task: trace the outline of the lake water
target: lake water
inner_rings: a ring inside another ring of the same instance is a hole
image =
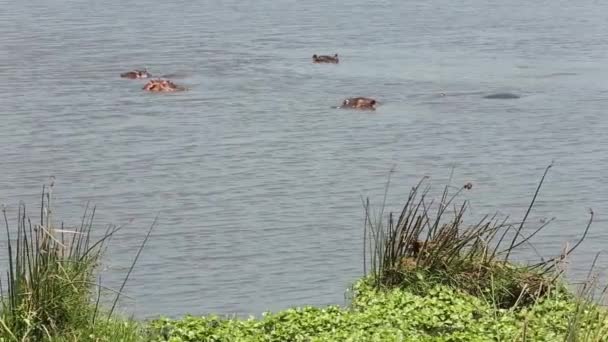
[[[422,176],[429,176],[438,192],[454,167],[454,185],[475,184],[463,197],[471,200],[471,217],[497,212],[521,220],[545,167],[554,161],[530,223],[555,216],[557,220],[533,241],[540,254],[553,255],[582,233],[591,206],[597,214],[591,232],[569,265],[573,277],[581,276],[608,239],[604,217],[608,210],[608,117],[605,110],[608,99],[608,4],[598,1],[447,1],[351,1],[347,4],[321,1],[131,1],[111,3],[60,0],[0,1],[0,202],[8,205],[8,215],[14,219],[19,199],[27,202],[35,213],[42,184],[55,175],[56,214],[70,224],[77,223],[87,201],[98,205],[97,224],[133,222],[112,241],[102,278],[108,286],[118,287],[153,216],[160,212],[158,225],[126,289],[123,309],[140,317],[211,313],[247,315],[299,305],[344,304],[344,290],[362,274],[362,196],[380,204],[389,169],[394,168],[387,207],[397,211],[410,189]],[[119,73],[141,67],[191,88],[186,93],[150,94],[142,91],[143,81],[120,79]],[[371,96],[383,103],[375,113],[331,109],[350,96]],[[315,65],[310,62],[312,54],[341,54],[340,65]],[[514,100],[488,100],[482,96],[497,92],[512,92],[522,96]]]

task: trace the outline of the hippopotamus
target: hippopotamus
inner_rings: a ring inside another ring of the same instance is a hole
[[[313,59],[313,63],[329,63],[338,64],[339,62],[338,54],[337,53],[333,56],[323,55],[317,56],[319,55],[314,54],[312,58]]]
[[[371,110],[375,110],[375,106],[377,105],[377,101],[375,99],[363,97],[355,97],[353,98],[345,99],[342,104],[339,108],[349,108],[354,109]]]
[[[186,90],[186,88],[181,86],[177,85],[169,80],[158,79],[156,80],[151,80],[147,83],[146,83],[142,89],[147,91],[154,92],[173,92]]]
[[[510,93],[494,93],[496,94],[492,94],[484,96],[484,98],[489,99],[517,99],[521,97],[517,95]]]
[[[119,75],[123,78],[135,79],[148,78],[152,77],[152,75],[148,73],[146,69],[140,70],[136,70],[123,73]]]

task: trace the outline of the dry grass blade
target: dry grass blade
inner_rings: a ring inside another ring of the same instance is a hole
[[[532,209],[545,178],[549,170],[553,164],[549,164],[551,165],[547,166],[541,179],[535,192],[532,200],[528,207],[523,219],[520,224],[519,228],[517,229],[511,244],[507,250],[506,257],[505,255],[504,262],[508,261],[511,252],[514,248],[517,239],[520,235],[520,233],[523,228],[528,216]]]
[[[142,243],[139,248],[137,253],[124,279],[118,292],[111,308],[108,315],[108,319],[110,319],[112,315],[117,304],[121,294],[136,264],[138,259],[146,244],[156,224],[158,217],[158,215],[154,220],[149,229]]]

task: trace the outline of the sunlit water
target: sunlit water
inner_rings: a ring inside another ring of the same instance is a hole
[[[144,317],[190,313],[254,314],[296,305],[344,304],[344,290],[362,274],[362,196],[379,205],[389,170],[394,167],[388,202],[389,209],[398,210],[409,190],[422,176],[430,176],[436,194],[454,169],[453,184],[458,187],[470,180],[475,186],[462,199],[471,199],[471,219],[497,211],[521,220],[545,167],[554,161],[526,230],[531,232],[543,217],[557,220],[534,240],[538,252],[552,256],[582,233],[591,206],[596,213],[594,226],[570,265],[574,277],[583,275],[597,251],[603,248],[608,237],[603,217],[608,210],[608,120],[605,109],[608,98],[608,5],[598,1],[464,1],[391,1],[336,3],[313,1],[148,1],[106,2],[51,0],[0,1],[0,14],[0,202],[7,204],[9,217],[14,220],[19,199],[36,211],[42,184],[55,175],[56,215],[76,225],[87,201],[98,205],[97,224],[132,222],[112,242],[101,280],[117,289],[149,224],[159,212],[159,222],[125,290],[124,310]],[[142,91],[143,81],[120,79],[119,73],[145,66],[152,74],[167,75],[191,90],[175,94],[150,94]],[[373,96],[383,103],[375,113],[331,109],[349,96]],[[310,62],[312,54],[341,54],[340,65],[315,65]],[[508,91],[522,96],[514,100],[487,100],[483,95]]]

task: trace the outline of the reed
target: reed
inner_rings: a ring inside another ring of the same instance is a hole
[[[552,165],[548,165],[523,218],[520,222],[509,222],[509,218],[499,219],[498,215],[486,216],[472,224],[464,224],[464,217],[468,207],[468,201],[457,202],[460,194],[471,189],[470,183],[450,194],[451,186],[445,186],[438,204],[428,199],[430,188],[423,179],[412,189],[399,215],[389,214],[385,217],[384,199],[379,215],[372,215],[368,199],[365,203],[364,250],[364,274],[368,276],[367,263],[376,288],[404,286],[427,288],[428,283],[438,283],[450,285],[474,295],[488,299],[501,308],[529,305],[550,291],[561,286],[561,271],[556,266],[578,247],[587,234],[593,220],[593,212],[581,239],[572,247],[558,256],[529,265],[517,265],[508,261],[514,251],[529,243],[530,238],[546,227],[550,222],[542,224],[526,236],[523,231],[527,218],[533,207],[547,173]],[[390,176],[386,188],[390,185]]]
[[[606,341],[608,334],[608,312],[603,305],[606,301],[608,290],[608,285],[601,285],[599,273],[595,271],[600,253],[597,253],[593,261],[586,279],[583,283],[579,284],[579,288],[574,297],[574,307],[571,314],[567,317],[568,327],[564,341],[568,342],[583,341],[589,342]]]
[[[3,216],[6,229],[8,258],[5,282],[0,281],[0,340],[15,341],[33,341],[58,340],[60,336],[77,336],[76,330],[90,331],[92,335],[96,327],[119,331],[121,329],[109,329],[107,325],[115,319],[110,315],[105,323],[99,320],[99,300],[101,285],[95,282],[95,271],[100,262],[107,243],[122,227],[110,225],[97,239],[93,235],[93,223],[95,215],[95,208],[86,207],[79,226],[71,229],[65,227],[63,223],[56,226],[54,222],[52,207],[53,183],[42,188],[40,219],[34,223],[27,214],[25,204],[19,203],[16,229],[11,229],[6,211],[3,207]],[[126,321],[120,321],[119,325],[136,326]]]

